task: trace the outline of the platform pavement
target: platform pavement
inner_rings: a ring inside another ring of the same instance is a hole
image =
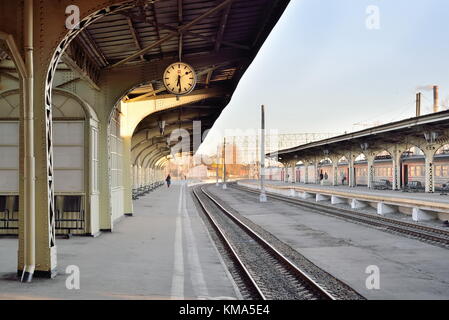
[[[103,233],[99,238],[75,237],[69,240],[57,239],[59,274],[54,280],[35,279],[32,284],[22,284],[17,281],[13,272],[16,268],[17,239],[0,239],[0,299],[190,299],[235,299],[238,295],[211,241],[204,225],[195,208],[186,186],[175,182],[169,190],[165,186],[134,202],[134,217],[128,217],[118,223],[113,233]],[[67,290],[65,284],[67,277],[65,270],[68,265],[79,266],[81,275],[80,290]]]
[[[447,265],[449,258],[449,250],[398,235],[387,233],[381,230],[346,221],[332,216],[324,215],[286,203],[282,203],[268,199],[268,203],[260,204],[258,194],[248,193],[228,187],[226,191],[212,185],[208,190],[246,217],[289,245],[317,265],[349,285],[368,299],[449,299],[449,269]],[[366,281],[369,275],[365,272],[368,266],[378,266],[380,273],[380,289],[367,290]]]
[[[270,180],[266,180],[265,183],[268,187],[270,185],[288,187],[288,186],[310,188],[318,191],[335,191],[348,192],[361,195],[373,195],[382,196],[386,198],[390,197],[393,198],[400,198],[417,200],[430,201],[448,204],[449,202],[449,195],[442,195],[437,191],[433,193],[415,192],[404,192],[401,190],[381,190],[369,189],[363,186],[352,187],[340,185],[336,186],[321,185],[309,183],[310,184],[300,183],[295,183]],[[239,180],[242,182],[259,183],[259,180]]]

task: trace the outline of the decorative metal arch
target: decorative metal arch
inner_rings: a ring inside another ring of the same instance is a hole
[[[79,29],[73,29],[68,32],[56,49],[51,60],[47,74],[45,84],[45,111],[46,133],[46,139],[47,143],[46,148],[47,170],[47,188],[48,202],[50,242],[49,246],[54,248],[56,235],[55,232],[55,220],[54,197],[54,189],[53,176],[54,178],[53,165],[52,120],[52,86],[57,67],[61,56],[73,39],[89,25],[101,18],[119,11],[129,9],[134,7],[135,1],[122,1],[123,4],[113,5],[97,11],[91,14],[82,20],[79,25]]]

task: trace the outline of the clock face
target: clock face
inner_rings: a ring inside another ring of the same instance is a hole
[[[170,92],[177,95],[184,95],[189,93],[195,88],[196,82],[196,75],[194,69],[189,65],[185,63],[181,62],[177,62],[172,64],[168,66],[164,73],[163,77],[163,81],[166,88]]]

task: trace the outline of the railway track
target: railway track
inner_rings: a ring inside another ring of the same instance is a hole
[[[193,193],[204,213],[216,231],[231,259],[236,267],[252,299],[264,300],[283,299],[308,300],[337,300],[335,296],[300,269],[278,250],[246,224],[224,207],[201,186],[193,189]]]
[[[277,200],[293,204],[301,207],[320,211],[337,217],[346,219],[389,231],[409,236],[419,240],[446,248],[449,248],[449,231],[444,230],[393,219],[380,216],[375,216],[371,214],[355,211],[343,208],[338,208],[328,205],[320,203],[312,203],[305,200],[297,199],[266,192],[267,197]],[[238,190],[255,194],[259,194],[260,192],[246,187],[239,186],[232,184],[231,186]]]

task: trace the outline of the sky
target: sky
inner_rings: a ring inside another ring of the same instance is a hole
[[[286,10],[241,80],[230,103],[223,112],[200,148],[201,153],[213,153],[225,130],[258,128],[260,124],[260,105],[265,105],[267,129],[276,130],[282,133],[344,133],[363,129],[362,122],[365,126],[394,121],[415,116],[415,95],[418,89],[424,94],[422,113],[430,113],[433,102],[432,91],[420,87],[440,85],[440,98],[443,105],[449,98],[449,18],[449,1],[445,0],[292,0]]]

